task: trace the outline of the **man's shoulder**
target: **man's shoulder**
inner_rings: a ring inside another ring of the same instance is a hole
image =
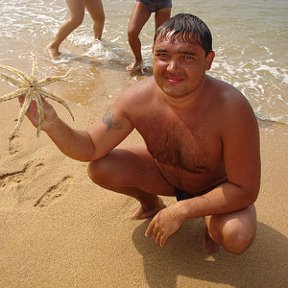
[[[154,93],[157,88],[157,85],[153,77],[149,77],[138,81],[130,86],[124,91],[122,93],[121,97],[127,100],[128,101],[132,101],[143,100],[148,98]]]
[[[254,113],[253,108],[249,100],[239,89],[227,82],[217,79],[210,77],[210,83],[209,94],[208,92],[212,104],[213,102],[213,108],[217,107],[216,111],[223,116],[219,117],[222,119],[230,119],[229,123],[233,123],[233,119],[237,120],[237,119],[249,116],[248,119],[254,118]]]
[[[122,107],[123,110],[133,112],[131,109],[139,109],[147,104],[152,100],[156,90],[155,90],[157,86],[154,79],[151,77],[149,77],[142,80],[140,80],[130,86],[126,89],[117,97],[116,104],[118,107]]]
[[[137,90],[143,90],[143,92],[144,92],[150,89],[153,89],[158,86],[157,85],[153,76],[149,76],[149,77],[142,79],[138,81],[129,87],[132,88],[137,88]]]
[[[234,84],[229,83],[226,81],[222,80],[209,76],[207,76],[207,80],[209,81],[210,85],[211,86],[215,88],[215,87],[222,90],[222,92],[230,92],[239,93],[241,94],[240,90],[233,85]]]
[[[222,80],[217,79],[215,78],[209,77],[210,87],[210,91],[214,91],[216,98],[221,99],[223,100],[225,104],[230,105],[234,105],[238,103],[244,103],[248,104],[247,99],[245,96],[238,88],[231,84]]]

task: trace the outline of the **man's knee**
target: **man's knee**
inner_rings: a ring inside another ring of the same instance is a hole
[[[206,223],[207,227],[215,242],[223,246],[225,250],[232,253],[239,254],[245,252],[253,242],[255,238],[256,234],[256,213],[254,205],[252,205],[247,208],[237,212],[231,214],[221,215],[215,215],[206,217]]]
[[[255,238],[256,233],[255,229],[252,229],[252,227],[246,227],[245,225],[233,223],[235,224],[231,223],[226,227],[224,229],[222,237],[222,244],[225,250],[232,253],[239,254],[245,252],[253,242]]]
[[[107,179],[107,174],[109,170],[105,162],[100,159],[100,160],[91,161],[88,166],[87,171],[89,178],[95,183],[100,185],[105,183],[105,179]]]

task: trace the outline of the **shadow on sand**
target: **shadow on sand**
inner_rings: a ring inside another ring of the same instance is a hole
[[[200,218],[195,220],[185,223],[179,231],[173,236],[169,240],[164,248],[160,249],[151,239],[143,236],[150,221],[145,221],[135,229],[132,236],[135,247],[143,257],[143,265],[145,272],[147,283],[150,288],[173,288],[177,287],[177,277],[181,275],[193,279],[198,279],[215,283],[220,283],[240,288],[264,288],[269,287],[278,288],[287,287],[288,279],[288,239],[283,235],[265,224],[258,222],[257,237],[253,245],[244,253],[240,255],[234,255],[226,252],[222,249],[216,254],[208,257],[201,249],[201,243],[203,227],[203,222]]]

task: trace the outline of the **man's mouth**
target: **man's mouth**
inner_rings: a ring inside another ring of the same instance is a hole
[[[168,75],[170,76],[166,76],[165,78],[167,81],[168,82],[173,85],[179,84],[179,83],[183,81],[183,78],[176,76]]]

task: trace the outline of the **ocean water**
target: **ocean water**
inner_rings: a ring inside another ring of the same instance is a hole
[[[209,74],[232,84],[242,91],[250,102],[258,118],[262,120],[288,124],[288,26],[287,22],[288,10],[288,0],[275,0],[271,1],[263,0],[209,0],[205,1],[195,0],[173,0],[172,15],[182,12],[187,12],[197,15],[207,23],[213,35],[213,48],[216,52],[216,56]],[[88,75],[90,80],[106,70],[124,71],[126,67],[133,59],[127,40],[127,28],[129,16],[136,0],[103,0],[106,17],[102,43],[93,38],[91,17],[86,12],[83,24],[72,33],[62,44],[60,49],[64,56],[62,60],[54,62],[49,59],[46,49],[47,44],[52,40],[59,27],[69,15],[65,1],[55,0],[0,0],[0,63],[15,66],[25,71],[29,69],[31,65],[30,53],[36,54],[42,74],[47,75],[56,70],[66,70],[70,68],[81,68],[81,74],[77,75],[77,82],[84,86]],[[141,33],[142,48],[145,64],[151,67],[151,47],[154,31],[154,14],[153,14]],[[91,67],[98,67],[96,73]],[[4,84],[0,81],[0,91]]]

